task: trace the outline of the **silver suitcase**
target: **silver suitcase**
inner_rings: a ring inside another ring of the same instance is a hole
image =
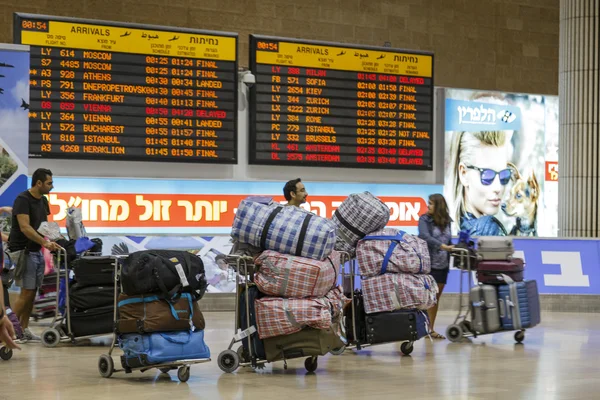
[[[499,236],[487,236],[481,237],[477,240],[477,254],[478,260],[504,260],[509,261],[512,259],[514,252],[514,248],[512,238]]]
[[[470,300],[472,315],[472,327],[477,333],[482,334],[495,332],[501,329],[500,317],[498,305],[498,297],[496,287],[491,285],[477,285],[470,289]]]

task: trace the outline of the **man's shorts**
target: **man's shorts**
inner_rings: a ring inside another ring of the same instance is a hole
[[[45,261],[41,251],[37,251],[35,252],[29,252],[27,258],[27,262],[21,278],[16,280],[16,285],[24,289],[31,290],[35,290],[41,287],[44,276],[45,268]]]

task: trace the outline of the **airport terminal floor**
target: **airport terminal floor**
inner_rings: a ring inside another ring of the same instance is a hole
[[[130,374],[116,373],[109,379],[100,377],[97,369],[98,357],[109,349],[101,344],[61,345],[53,349],[44,348],[41,344],[27,344],[8,361],[0,361],[1,381],[0,399],[38,400],[51,399],[69,400],[116,399],[136,400],[169,399],[334,399],[462,399],[485,400],[508,399],[547,400],[600,399],[600,314],[547,312],[542,314],[542,324],[528,331],[523,345],[515,344],[512,332],[483,336],[464,343],[424,339],[416,342],[412,356],[402,356],[398,344],[374,346],[357,352],[350,350],[339,356],[328,355],[319,359],[319,367],[315,373],[306,373],[303,359],[290,360],[286,371],[283,362],[275,362],[256,372],[249,368],[241,368],[232,374],[223,373],[217,366],[216,356],[229,345],[233,332],[233,312],[206,312],[206,341],[212,351],[212,362],[191,366],[191,376],[188,382],[180,384],[173,370],[168,376],[154,369],[143,373],[136,371]],[[444,311],[439,314],[438,321],[441,329],[454,320],[455,312]],[[39,333],[44,327],[44,320],[31,325],[32,331]],[[118,364],[119,350],[115,350],[113,360]]]

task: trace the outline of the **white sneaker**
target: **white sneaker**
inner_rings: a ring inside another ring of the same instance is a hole
[[[23,334],[23,343],[30,341],[41,341],[41,337],[36,335],[31,332],[29,328],[25,328]]]

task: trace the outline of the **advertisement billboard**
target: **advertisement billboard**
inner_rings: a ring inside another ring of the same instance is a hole
[[[29,121],[28,117],[29,99],[29,54],[23,46],[5,45],[0,44],[0,206],[11,206],[17,195],[28,188],[27,166],[28,162],[28,143]],[[6,225],[2,229],[7,230]]]
[[[499,235],[557,237],[558,207],[558,97],[552,96],[447,89],[445,109],[445,170],[444,193],[449,205],[455,234],[460,230],[467,230],[474,236]]]

